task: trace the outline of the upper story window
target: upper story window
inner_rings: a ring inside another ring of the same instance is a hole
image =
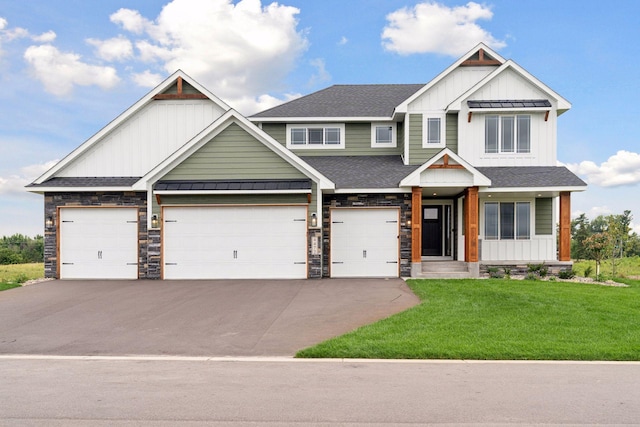
[[[531,115],[487,115],[485,118],[485,153],[529,153],[531,150]]]
[[[299,149],[340,149],[345,147],[344,139],[345,129],[344,124],[288,124],[286,128],[286,144],[288,148]]]
[[[484,205],[485,240],[525,240],[530,239],[531,217],[531,206],[530,202],[486,202]]]
[[[425,114],[423,121],[423,142],[422,146],[425,148],[441,148],[445,146],[444,118],[444,114]]]
[[[397,143],[396,134],[397,136],[396,127],[396,123],[372,123],[371,128],[371,147],[396,147]]]

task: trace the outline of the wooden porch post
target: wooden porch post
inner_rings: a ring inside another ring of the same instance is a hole
[[[478,187],[468,187],[465,192],[464,211],[465,225],[465,262],[479,262],[478,239],[479,225],[478,198]]]
[[[412,232],[411,237],[411,263],[421,263],[422,248],[421,229],[421,215],[422,193],[421,187],[412,187],[412,209],[411,228]]]
[[[570,192],[561,192],[560,195],[559,232],[560,233],[559,240],[559,261],[571,261],[571,238],[570,199],[571,197]]]

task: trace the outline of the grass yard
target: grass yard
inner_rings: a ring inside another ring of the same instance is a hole
[[[630,287],[614,287],[591,284],[494,279],[480,280],[408,280],[408,284],[422,301],[420,305],[401,313],[299,352],[296,357],[321,358],[357,358],[539,360],[640,360],[640,280],[623,280]]]
[[[29,264],[0,265],[0,291],[20,286],[23,283],[29,280],[36,279],[44,277],[44,263],[31,263]]]
[[[636,256],[637,257],[629,257],[618,259],[616,261],[616,277],[623,277],[640,279],[640,257]],[[592,270],[590,277],[595,277],[595,261],[589,260],[582,260],[584,261],[574,262],[574,271],[580,276],[584,276],[585,269],[589,266],[591,266]],[[608,277],[612,277],[612,268],[610,260],[604,260],[601,264],[601,273]]]

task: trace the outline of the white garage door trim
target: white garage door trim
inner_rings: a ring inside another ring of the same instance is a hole
[[[330,232],[330,271],[331,277],[399,277],[399,230],[399,221],[400,213],[399,208],[334,208],[330,210],[331,227]]]
[[[307,205],[210,205],[192,206],[164,206],[162,210],[163,229],[162,233],[163,279],[300,279],[307,278],[308,257],[307,252]]]
[[[138,279],[138,236],[139,228],[137,207],[59,207],[58,212],[58,270],[60,279]]]

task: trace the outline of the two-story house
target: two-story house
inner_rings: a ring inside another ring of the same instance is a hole
[[[557,165],[557,119],[571,107],[570,103],[511,60],[480,44],[426,84],[374,85],[336,85],[246,118],[179,70],[28,187],[45,195],[45,268],[47,277],[74,278],[279,278],[436,276],[478,276],[483,266],[546,263],[556,268],[570,265],[570,193],[587,189],[585,183],[564,167]]]

